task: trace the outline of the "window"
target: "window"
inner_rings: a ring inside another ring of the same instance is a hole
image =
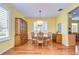
[[[76,23],[72,23],[72,32],[78,32],[78,24]]]
[[[1,7],[0,8],[0,41],[3,41],[8,39],[9,37],[9,17],[8,19],[9,14],[7,10]]]
[[[47,22],[41,21],[38,21],[34,22],[33,28],[33,32],[37,32],[35,33],[42,32],[47,32],[48,30],[47,26]]]
[[[60,22],[58,25],[58,31],[60,34],[62,29],[60,28],[62,27]]]

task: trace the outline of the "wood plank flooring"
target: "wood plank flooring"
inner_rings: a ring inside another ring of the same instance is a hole
[[[2,54],[5,55],[75,55],[79,54],[79,46],[73,47],[67,47],[57,43],[48,44],[48,45],[43,47],[43,48],[40,46],[37,47],[36,45],[32,44],[30,44],[29,42],[21,46],[15,47],[4,53]]]

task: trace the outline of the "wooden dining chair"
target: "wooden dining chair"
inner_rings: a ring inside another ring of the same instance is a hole
[[[51,47],[53,43],[52,40],[52,32],[49,32],[48,35],[48,41],[50,44]]]
[[[37,37],[37,33],[32,32],[31,34],[32,40],[32,44],[36,44]]]
[[[41,32],[40,31],[37,35],[38,39],[37,37],[37,46],[38,48],[40,43],[43,49],[43,33]]]
[[[44,33],[43,37],[44,39],[44,45],[47,46],[48,44],[48,33]]]

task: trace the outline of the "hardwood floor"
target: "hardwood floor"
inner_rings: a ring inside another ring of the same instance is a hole
[[[43,48],[40,46],[38,46],[38,47],[33,44],[29,44],[29,42],[21,46],[17,47],[15,47],[4,53],[2,54],[5,55],[70,55],[79,54],[79,50],[78,52],[79,48],[79,46],[73,47],[67,47],[60,44],[54,43],[51,45],[52,44],[48,44],[48,46],[44,46]]]

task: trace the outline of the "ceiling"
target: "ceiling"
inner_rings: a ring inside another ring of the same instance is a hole
[[[26,16],[33,18],[40,18],[38,17],[45,18],[57,16],[59,12],[57,11],[60,9],[64,9],[71,5],[70,3],[12,3],[13,8],[14,7]],[[39,13],[39,10],[41,10],[41,13]]]

